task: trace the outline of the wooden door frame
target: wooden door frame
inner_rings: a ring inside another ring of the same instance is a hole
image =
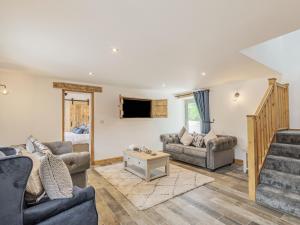
[[[77,90],[71,91],[67,89],[62,89],[62,141],[64,141],[65,135],[64,136],[65,122],[65,94],[67,91],[81,93],[87,93],[91,95],[90,108],[90,116],[91,114],[90,123],[91,127],[90,132],[90,146],[91,164],[93,165],[95,164],[94,149],[94,109],[94,92],[85,91]]]

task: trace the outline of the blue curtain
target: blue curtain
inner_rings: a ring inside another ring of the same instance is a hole
[[[201,127],[201,131],[203,134],[207,134],[210,130],[210,122],[209,105],[209,90],[203,90],[199,91],[193,92],[195,101],[196,102],[200,117],[202,121]]]

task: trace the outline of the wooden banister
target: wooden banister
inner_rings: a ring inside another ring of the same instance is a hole
[[[275,137],[276,132],[279,130],[289,129],[289,105],[288,84],[281,84],[277,83],[276,78],[270,78],[269,81],[269,86],[254,115],[247,115],[248,135],[248,172],[249,194],[249,198],[255,202],[256,196],[256,188],[258,184],[259,176],[260,172],[262,168],[270,147]]]

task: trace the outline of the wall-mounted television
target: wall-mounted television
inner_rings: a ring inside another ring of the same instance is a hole
[[[121,118],[151,118],[151,102],[153,101],[146,99],[141,99],[131,98],[121,97]]]

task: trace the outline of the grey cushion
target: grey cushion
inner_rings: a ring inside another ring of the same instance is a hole
[[[166,144],[166,151],[177,153],[183,153],[183,149],[184,145],[180,144]]]
[[[66,165],[63,161],[63,160],[49,152],[48,151],[45,157],[42,161],[40,167],[40,175],[42,183],[46,192],[50,199],[55,199],[68,198],[72,197],[72,193],[73,185],[72,181],[71,176]]]
[[[188,155],[200,157],[206,157],[206,152],[207,152],[206,148],[199,148],[192,146],[184,146],[183,151],[183,153]]]

